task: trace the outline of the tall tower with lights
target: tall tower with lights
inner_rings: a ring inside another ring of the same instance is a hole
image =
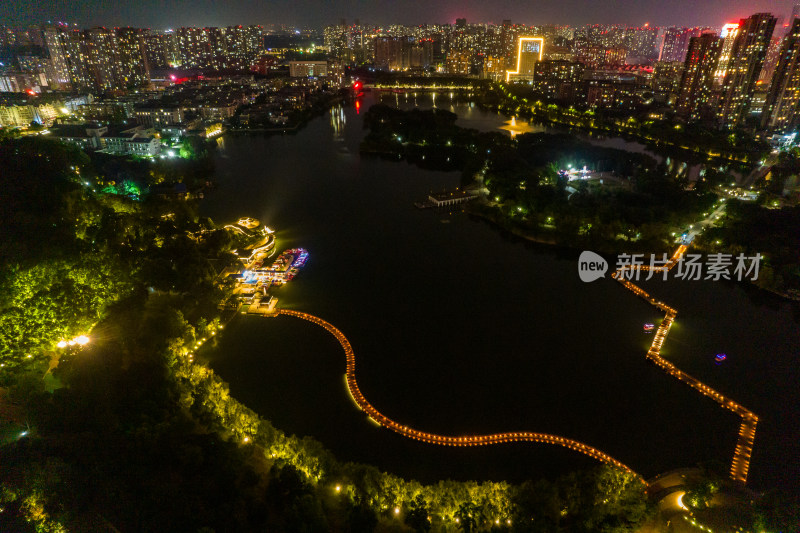
[[[781,46],[778,63],[774,72],[762,114],[762,127],[782,132],[786,132],[800,125],[800,18],[793,18],[789,34],[785,37]]]
[[[712,96],[715,70],[719,57],[723,39],[715,34],[708,33],[698,37],[692,37],[689,42],[689,46],[686,56],[676,107],[679,115],[692,119],[698,119],[703,117],[708,109]]]
[[[757,13],[746,19],[742,19],[739,24],[738,33],[733,42],[728,65],[723,79],[718,118],[721,125],[730,128],[741,126],[749,112],[756,82],[761,71],[775,26],[777,19],[769,13]]]

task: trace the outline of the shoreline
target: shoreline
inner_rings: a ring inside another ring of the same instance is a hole
[[[561,242],[555,239],[548,239],[527,234],[522,229],[517,226],[506,227],[498,219],[497,215],[488,213],[483,210],[470,208],[468,203],[464,210],[465,213],[485,221],[501,231],[505,231],[517,237],[529,242],[579,251],[580,247],[573,244]],[[782,299],[791,302],[800,303],[800,296],[791,295],[789,292],[760,286],[752,281],[748,281],[746,287],[751,287],[758,290],[767,292]],[[482,200],[478,198],[477,202],[481,202],[481,206],[485,208],[490,206]],[[601,247],[595,247],[602,253],[606,253],[605,245]]]

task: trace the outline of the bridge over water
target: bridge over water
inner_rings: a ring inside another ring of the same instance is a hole
[[[349,391],[355,402],[373,421],[406,437],[427,443],[448,446],[482,446],[501,443],[530,441],[558,445],[584,454],[597,460],[614,466],[636,475],[644,482],[642,478],[629,467],[607,454],[591,446],[569,438],[544,433],[526,432],[513,432],[483,435],[449,436],[420,431],[401,424],[384,415],[368,402],[358,387],[355,372],[355,355],[351,344],[341,331],[327,321],[310,314],[281,308],[279,314],[303,319],[323,327],[337,339],[345,353],[346,359],[346,380]]]
[[[697,391],[717,402],[720,406],[733,412],[740,416],[742,420],[735,450],[730,469],[730,478],[745,485],[746,482],[758,418],[753,412],[705,384],[698,379],[677,368],[673,363],[661,357],[660,352],[662,345],[677,314],[676,310],[657,300],[651,296],[645,291],[625,278],[624,272],[634,268],[646,271],[652,270],[661,272],[671,270],[679,261],[687,249],[688,245],[681,245],[673,255],[668,263],[662,266],[652,268],[646,265],[626,266],[617,270],[612,276],[625,287],[666,314],[658,329],[646,357],[670,375],[689,385]]]
[[[327,321],[307,313],[280,308],[278,314],[304,319],[324,328],[336,338],[345,353],[346,361],[346,381],[348,389],[357,406],[378,424],[409,438],[432,444],[447,446],[481,446],[513,442],[536,442],[558,445],[578,452],[636,475],[644,483],[644,479],[626,465],[598,449],[573,439],[551,434],[531,432],[515,432],[481,435],[449,436],[420,431],[396,422],[373,407],[360,391],[355,374],[355,355],[352,346],[343,333]],[[741,417],[742,421],[730,471],[731,478],[743,484],[746,482],[758,418],[754,413],[690,375],[682,371],[660,355],[660,351],[678,311],[654,298],[645,291],[625,278],[624,272],[630,269],[651,270],[649,266],[637,265],[620,268],[612,276],[626,288],[660,310],[665,314],[646,356],[663,370]],[[651,268],[655,271],[671,270],[685,253],[687,246],[682,244],[665,266]]]

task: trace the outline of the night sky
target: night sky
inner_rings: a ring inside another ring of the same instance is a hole
[[[389,0],[261,0],[183,1],[177,0],[2,0],[0,4],[0,24],[15,26],[49,21],[63,21],[83,27],[98,25],[113,26],[127,25],[160,29],[182,26],[221,26],[252,23],[263,24],[288,24],[300,27],[318,27],[337,22],[344,17],[349,23],[358,18],[363,23],[387,24],[452,23],[456,17],[466,17],[469,22],[500,22],[504,19],[526,24],[543,24],[547,23],[577,25],[592,23],[614,23],[638,25],[648,22],[652,25],[716,26],[763,11],[769,11],[787,21],[794,0],[544,0],[523,2],[519,0],[444,1],[416,0],[397,1]]]

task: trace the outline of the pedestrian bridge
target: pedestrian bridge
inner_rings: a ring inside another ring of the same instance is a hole
[[[581,442],[561,436],[534,432],[515,432],[481,435],[451,436],[423,432],[401,424],[384,415],[368,402],[358,387],[355,372],[355,356],[351,344],[341,331],[327,321],[310,314],[281,308],[279,314],[303,319],[322,327],[334,336],[340,344],[346,356],[346,382],[350,393],[356,404],[376,423],[406,437],[426,443],[447,446],[482,446],[513,442],[531,442],[546,443],[561,446],[581,453],[604,463],[614,466],[637,476],[644,483],[643,478],[626,465],[602,451]]]
[[[602,451],[573,439],[551,434],[530,432],[515,432],[481,435],[450,436],[424,432],[401,424],[384,415],[368,402],[358,387],[355,372],[355,355],[351,344],[341,331],[327,321],[310,314],[286,309],[279,309],[278,314],[304,319],[324,328],[336,338],[345,353],[346,361],[346,381],[348,389],[355,402],[373,421],[406,437],[431,444],[447,446],[482,446],[512,442],[535,442],[553,444],[573,450],[636,475],[645,484],[644,479],[626,465]],[[647,271],[652,269],[646,265],[624,266],[614,272],[612,277],[627,289],[664,313],[664,318],[657,331],[646,357],[667,373],[741,417],[741,426],[730,470],[730,478],[743,484],[746,483],[758,419],[754,413],[690,375],[682,371],[659,354],[677,314],[677,310],[656,299],[626,278],[625,271],[636,269]],[[687,245],[682,244],[665,265],[651,268],[656,271],[669,271],[678,263],[687,249]]]

